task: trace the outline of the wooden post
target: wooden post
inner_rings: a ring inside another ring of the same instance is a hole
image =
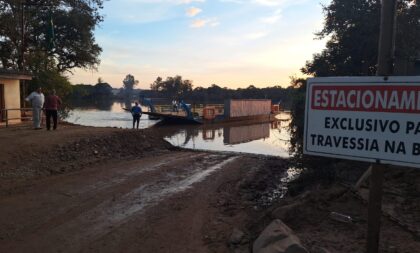
[[[368,220],[367,246],[367,253],[378,253],[379,251],[380,228],[382,211],[382,188],[384,169],[383,165],[378,163],[372,165],[369,190]]]
[[[5,111],[6,123],[6,129],[8,126],[8,110],[7,109],[3,110]]]
[[[380,29],[377,75],[386,77],[393,74],[393,68],[395,36],[396,8],[397,0],[382,0],[381,12]],[[378,253],[379,251],[380,228],[382,211],[381,212],[382,204],[382,190],[384,167],[378,162],[372,166],[369,190],[368,222],[367,243],[367,253]]]
[[[382,0],[382,2],[380,28],[379,46],[378,53],[378,59],[377,76],[388,76],[392,74],[393,70],[395,36],[396,8],[397,0]]]

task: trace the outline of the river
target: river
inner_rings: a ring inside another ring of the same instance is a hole
[[[290,135],[288,127],[290,120],[290,113],[283,113],[277,116],[279,120],[271,123],[262,123],[246,125],[227,125],[179,126],[167,128],[163,127],[161,130],[168,133],[165,139],[173,145],[190,149],[220,151],[237,152],[257,154],[284,157],[289,157],[289,151]],[[120,102],[115,102],[106,107],[91,106],[75,107],[70,114],[66,121],[73,123],[87,126],[104,127],[132,128],[132,115],[123,109],[126,105]],[[140,128],[159,127],[155,126],[158,121],[148,119],[147,115],[143,115],[140,121]],[[147,108],[142,109],[147,110]]]

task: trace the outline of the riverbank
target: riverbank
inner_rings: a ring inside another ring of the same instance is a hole
[[[262,195],[269,195],[277,186],[274,181],[254,180],[264,170],[271,173],[270,178],[280,180],[288,166],[285,160],[252,155],[218,153],[214,152],[186,151],[173,147],[161,138],[165,133],[160,129],[131,130],[112,128],[94,128],[64,124],[57,131],[33,130],[28,126],[0,129],[3,150],[0,157],[0,252],[192,252],[230,252],[233,246],[227,243],[234,228],[245,229],[259,212],[257,207]],[[243,201],[236,198],[239,191],[248,193],[247,201]],[[251,243],[251,237],[247,237],[242,247]]]
[[[160,128],[133,130],[113,128],[95,128],[63,124],[57,131],[33,130],[28,127],[16,127],[0,130],[1,150],[0,157],[0,252],[250,252],[252,244],[262,230],[275,218],[280,218],[295,231],[309,251],[318,253],[322,247],[330,252],[351,253],[364,251],[366,220],[366,184],[358,194],[336,182],[328,185],[316,183],[308,185],[299,180],[291,184],[294,195],[279,201],[279,197],[284,193],[290,164],[286,159],[263,156],[201,151],[187,151],[176,148],[164,141],[165,131]],[[416,232],[420,223],[420,208],[419,197],[420,173],[416,170],[399,170],[386,172],[384,205],[386,212],[383,217],[381,252],[415,252],[420,246]],[[351,223],[341,223],[329,218],[330,212],[346,213],[356,220]],[[351,174],[353,168],[347,168],[344,163],[338,167],[343,171]]]
[[[0,152],[0,196],[12,191],[19,185],[37,179],[77,171],[110,161],[123,161],[129,159],[158,155],[174,149],[170,144],[164,141],[157,131],[150,129],[140,131],[115,128],[101,128],[87,127],[63,123],[57,131],[35,130],[26,125],[0,129],[0,139],[2,143],[2,152]]]

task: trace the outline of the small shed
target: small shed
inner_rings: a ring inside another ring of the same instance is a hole
[[[33,78],[30,74],[18,71],[2,69],[0,67],[0,123],[10,120],[10,123],[16,123],[20,122],[21,114],[21,110],[15,110],[21,108],[20,80],[30,80]]]

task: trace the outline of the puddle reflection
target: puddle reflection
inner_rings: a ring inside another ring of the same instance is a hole
[[[191,127],[187,127],[180,129],[174,134],[165,138],[168,141],[173,145],[185,148],[203,150],[240,152],[267,155],[285,157],[289,157],[289,151],[290,137],[288,128],[290,115],[282,115],[280,120],[270,123],[261,123],[248,125],[222,126],[217,127],[211,126]]]

